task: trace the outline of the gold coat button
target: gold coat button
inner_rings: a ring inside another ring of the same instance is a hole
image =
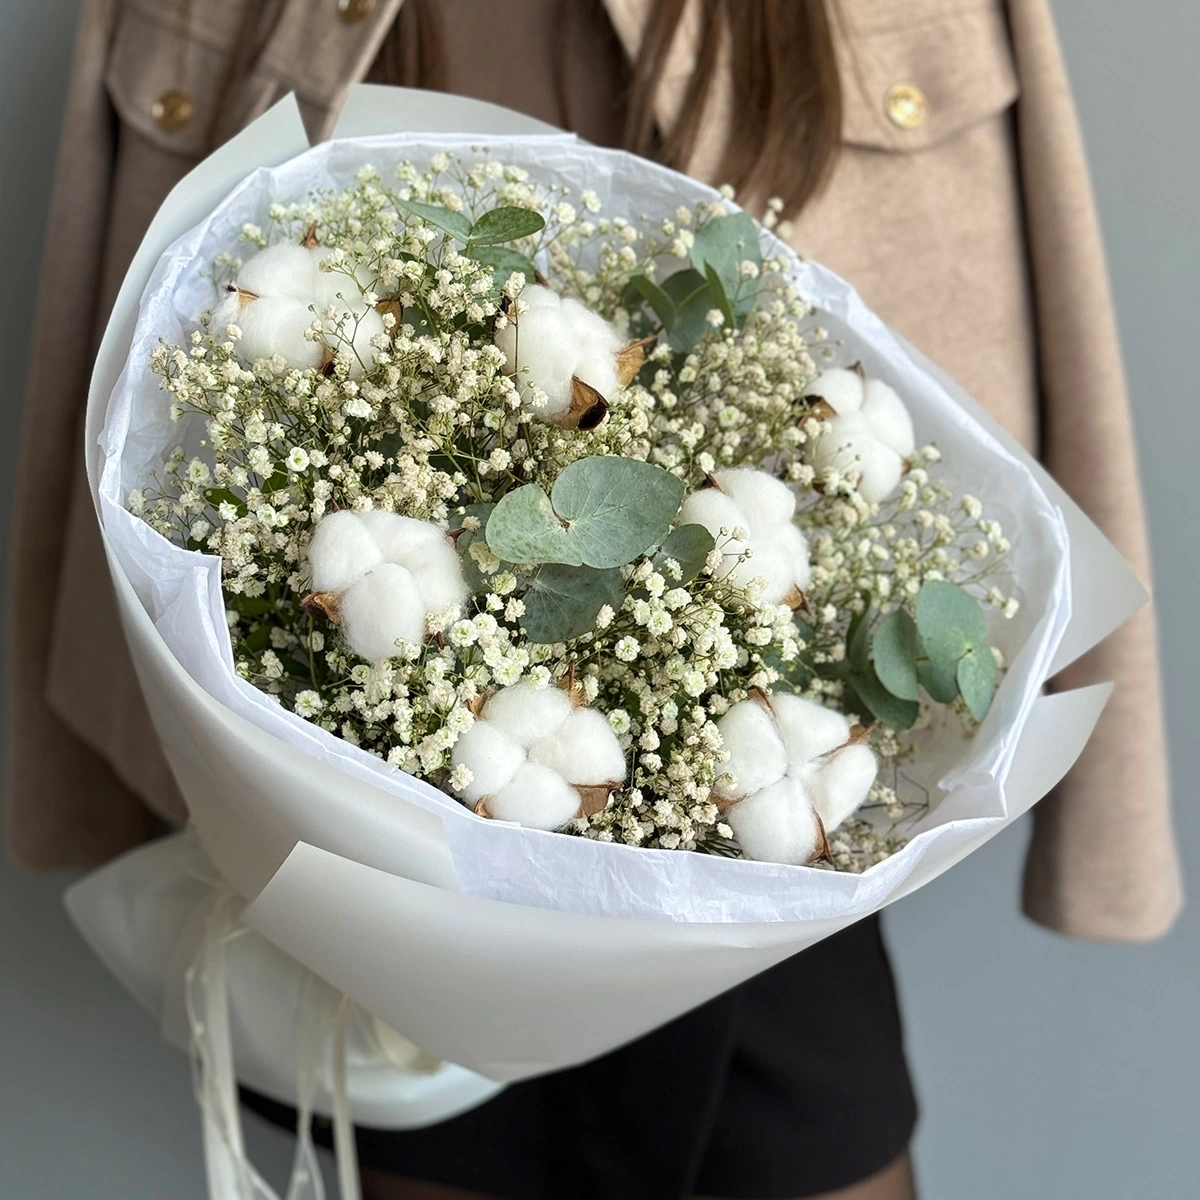
[[[913,84],[901,82],[893,85],[888,91],[885,100],[885,109],[890,120],[899,127],[905,129],[915,129],[925,121],[928,111],[928,101],[924,93]]]
[[[180,129],[190,121],[194,114],[194,105],[190,97],[181,92],[172,90],[165,93],[151,106],[152,117],[164,130],[173,131]]]
[[[355,23],[369,16],[376,7],[376,0],[338,0],[338,12],[342,20],[347,23]]]

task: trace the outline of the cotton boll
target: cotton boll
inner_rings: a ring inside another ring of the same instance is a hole
[[[763,471],[743,468],[718,471],[714,476],[719,489],[731,499],[752,536],[770,531],[776,527],[790,523],[795,512],[796,500],[790,488],[781,481]]]
[[[617,784],[624,780],[626,773],[625,755],[616,736],[604,716],[593,708],[575,708],[554,733],[533,743],[529,751],[529,761],[545,766],[558,773],[569,783],[579,785]]]
[[[445,544],[445,532],[432,523],[381,509],[372,509],[353,514],[374,539],[386,560],[404,565],[409,557],[433,545]]]
[[[240,327],[243,335],[236,345],[237,356],[250,363],[280,355],[288,366],[303,369],[315,369],[321,366],[325,353],[322,343],[308,339],[306,332],[315,318],[303,301],[278,297],[261,297],[243,304],[234,323]]]
[[[839,414],[847,414],[858,411],[863,405],[864,392],[862,376],[856,371],[843,368],[832,368],[820,374],[807,389],[808,394],[822,399]]]
[[[734,777],[732,786],[716,788],[717,794],[726,799],[739,798],[759,791],[778,782],[787,773],[788,761],[785,749],[770,713],[757,701],[747,700],[733,704],[717,723],[724,747],[730,756],[723,769]]]
[[[812,861],[824,842],[817,816],[800,780],[785,778],[734,805],[725,815],[744,854],[750,859],[794,865],[801,865]]]
[[[903,458],[912,454],[915,448],[915,436],[911,417],[906,407],[893,389],[880,380],[872,379],[865,382],[862,412],[869,422],[873,432],[878,439]]]
[[[325,271],[321,270],[320,264],[332,255],[332,249],[327,246],[304,247],[304,252],[309,258],[313,281],[311,295],[320,309],[332,305],[353,310],[364,306],[361,301],[363,293],[372,289],[374,277],[370,268],[364,264],[356,265],[352,273],[345,269],[353,261],[349,259],[335,270]]]
[[[363,516],[346,510],[323,516],[314,529],[308,551],[313,587],[318,592],[341,592],[348,588],[368,571],[384,561],[384,554]]]
[[[488,699],[481,716],[523,747],[528,748],[540,739],[554,734],[562,726],[574,707],[569,696],[559,688],[551,687],[538,688],[531,684],[518,684],[498,691]]]
[[[894,490],[902,477],[904,461],[914,451],[915,439],[911,418],[906,407],[894,390],[880,380],[863,380],[857,372],[835,369],[826,372],[815,381],[809,392],[823,399],[835,412],[829,420],[830,429],[809,451],[809,461],[821,472],[833,470],[858,477],[858,491],[869,503],[882,503]]]
[[[829,757],[820,767],[810,785],[814,805],[823,822],[827,832],[834,830],[864,803],[876,777],[878,768],[875,757],[867,746],[859,744],[846,746]]]
[[[789,763],[795,766],[808,763],[845,744],[850,736],[850,723],[843,714],[815,702],[787,693],[773,693],[770,702],[778,732],[786,751]]]
[[[775,543],[767,542],[756,546],[751,557],[738,563],[733,574],[733,580],[741,588],[748,588],[753,580],[760,578],[766,582],[759,598],[765,603],[778,603],[794,588],[801,587],[796,581],[800,566],[808,566],[806,557],[800,565],[794,559],[793,555]]]
[[[547,767],[527,761],[517,771],[510,782],[487,798],[487,814],[498,820],[515,822],[526,827],[549,830],[557,828],[573,818],[579,810],[580,797],[573,787],[560,775]]]
[[[678,520],[680,524],[698,524],[706,528],[715,539],[720,537],[723,528],[730,533],[737,528],[745,528],[745,522],[739,510],[730,497],[717,488],[703,488],[685,497]],[[720,543],[726,558],[721,574],[726,574],[734,567],[737,557],[746,546],[746,541],[727,538]]]
[[[857,468],[860,476],[859,491],[869,503],[880,503],[892,493],[901,480],[903,473],[903,460],[899,455],[881,442],[873,441],[859,448],[859,462]]]
[[[776,535],[776,545],[786,558],[792,571],[791,584],[802,591],[808,588],[811,580],[811,566],[807,541],[803,533],[796,525],[789,523]]]
[[[230,325],[240,325],[241,312],[243,307],[240,295],[235,289],[225,293],[222,299],[213,309],[211,318],[210,327],[217,341],[224,341],[226,337],[225,330]]]
[[[277,244],[262,249],[248,259],[239,271],[235,283],[238,288],[260,297],[286,298],[300,301],[307,307],[314,299],[315,270],[309,251],[302,246],[293,244]]]
[[[604,411],[596,401],[597,394],[603,402],[619,387],[617,356],[622,348],[620,336],[606,320],[573,299],[564,299],[537,284],[527,286],[518,298],[525,311],[512,315],[495,336],[496,345],[504,352],[507,370],[542,391],[548,399],[544,405],[534,410],[538,417],[570,428],[598,409],[601,419]],[[591,394],[576,394],[575,379],[592,390]]]
[[[377,661],[398,654],[398,642],[419,644],[424,640],[425,610],[413,575],[406,568],[390,563],[381,563],[366,574],[341,595],[340,612],[343,636],[354,653],[369,661]]]
[[[460,605],[467,599],[468,589],[463,576],[460,559],[455,549],[444,538],[439,542],[424,546],[404,558],[404,564],[413,574],[426,610],[431,613],[441,612],[453,605]]]
[[[474,803],[497,792],[511,781],[525,761],[523,748],[487,721],[477,721],[458,738],[452,752],[452,767],[464,766],[472,772],[472,780],[459,793],[466,801]]]

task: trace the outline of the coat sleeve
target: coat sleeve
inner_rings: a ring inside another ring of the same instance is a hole
[[[8,584],[5,779],[6,844],[9,856],[28,867],[44,869],[93,865],[153,835],[162,825],[103,755],[76,736],[47,700],[47,679],[72,497],[77,503],[82,481],[81,427],[93,354],[105,314],[97,314],[114,168],[116,127],[103,80],[115,18],[115,0],[85,0],[78,29],[52,198],[48,214],[18,460]],[[106,704],[106,680],[88,672],[80,663],[76,682],[97,706]],[[153,761],[165,789],[174,787],[152,738],[141,754]],[[94,322],[64,321],[63,305],[96,318]],[[104,566],[99,586],[108,587]]]
[[[1079,129],[1047,0],[1009,0],[1010,26],[1021,88],[1017,116],[1026,223],[1033,269],[1042,395],[1042,456],[1051,472],[1113,542],[1146,583],[1150,568],[1134,438],[1100,235]],[[1182,906],[1180,872],[1172,829],[1154,614],[1149,606],[1054,681],[1063,690],[1111,680],[1115,689],[1086,751],[1060,787],[1035,808],[1034,832],[1025,867],[1024,906],[1029,917],[1060,932],[1083,937],[1136,940],[1162,935]]]

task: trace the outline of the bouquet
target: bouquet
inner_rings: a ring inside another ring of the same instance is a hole
[[[1056,782],[1079,753],[1104,700],[1104,688],[1043,698],[1045,679],[1126,617],[1141,598],[1125,567],[1059,489],[946,379],[873,317],[844,282],[796,254],[720,192],[628,155],[554,133],[394,134],[388,96],[350,104],[334,141],[291,157],[295,112],[277,108],[179,185],[148,235],[102,347],[89,413],[99,511],[134,659],[217,886],[195,962],[210,985],[228,929],[250,929],[377,1023],[476,1079],[509,1081],[584,1060],[640,1034],[918,887],[1012,821]],[[233,1144],[229,1078],[214,1142]],[[324,1087],[345,1093],[343,1051]],[[81,917],[98,945],[105,922]]]

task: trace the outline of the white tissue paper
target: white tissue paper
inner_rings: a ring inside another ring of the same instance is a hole
[[[123,287],[101,351],[89,401],[89,474],[128,638],[158,731],[212,868],[245,902],[240,921],[431,1056],[499,1081],[512,1081],[584,1061],[631,1040],[927,883],[1017,818],[1059,780],[1082,749],[1107,696],[1106,686],[1043,697],[1047,677],[1125,620],[1146,598],[1126,566],[1067,496],[955,386],[889,331],[846,282],[762,232],[764,252],[792,257],[791,275],[848,354],[904,398],[921,442],[936,439],[953,471],[1010,529],[1021,613],[993,631],[1010,664],[976,737],[932,742],[914,769],[934,802],[906,848],[860,875],[604,843],[482,819],[454,799],[288,712],[234,674],[216,558],[173,547],[123,507],[178,435],[147,361],[157,339],[183,340],[214,296],[203,269],[275,200],[292,201],[318,187],[343,188],[368,161],[386,175],[403,158],[423,164],[436,152],[486,153],[525,166],[535,179],[597,191],[611,216],[673,209],[716,193],[665,168],[561,134],[526,134],[520,117],[446,97],[443,120],[475,133],[393,133],[444,99],[369,88],[353,92],[333,141],[304,151],[292,100],[277,106],[180,184],[160,211]],[[100,948],[106,935],[93,924],[88,937]]]

